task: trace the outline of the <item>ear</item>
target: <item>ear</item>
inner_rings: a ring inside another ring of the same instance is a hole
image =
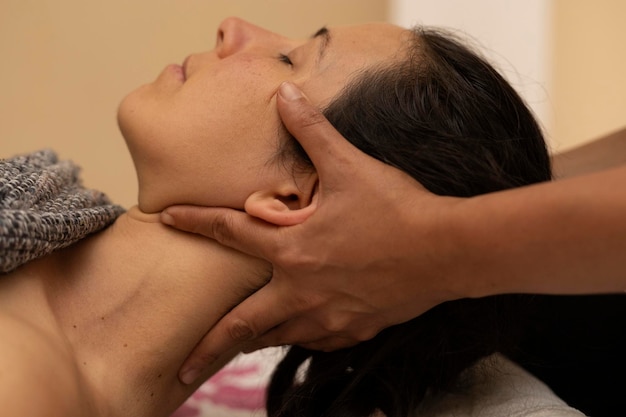
[[[261,190],[253,193],[246,200],[244,208],[248,214],[278,226],[290,226],[302,223],[317,209],[317,175],[312,175],[304,181],[291,182],[275,189]]]

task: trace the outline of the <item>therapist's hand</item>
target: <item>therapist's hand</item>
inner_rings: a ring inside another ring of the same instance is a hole
[[[171,207],[164,211],[162,221],[179,229],[204,235],[236,249],[269,260],[273,265],[273,276],[270,282],[237,306],[217,323],[197,346],[181,368],[180,379],[190,384],[204,368],[235,345],[247,341],[250,350],[267,346],[295,344],[313,349],[329,351],[350,346],[373,337],[383,328],[412,319],[437,304],[459,296],[449,291],[443,270],[446,260],[433,255],[440,252],[429,239],[428,230],[442,213],[440,206],[429,203],[443,199],[427,192],[408,175],[366,155],[347,142],[292,84],[284,84],[278,92],[277,107],[287,128],[299,141],[311,159],[319,175],[317,209],[302,224],[280,227],[256,219],[243,212],[223,208]],[[419,280],[414,277],[418,270],[436,271],[433,275]],[[416,212],[421,220],[419,227],[415,224]]]

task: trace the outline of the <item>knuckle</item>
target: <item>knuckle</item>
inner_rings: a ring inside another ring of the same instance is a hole
[[[213,363],[218,360],[219,356],[216,353],[207,351],[208,352],[201,352],[196,354],[196,363],[202,365],[209,365]]]
[[[329,332],[335,334],[343,333],[347,329],[349,325],[349,319],[346,315],[340,314],[339,315],[327,316],[323,323],[324,328]]]
[[[354,343],[366,341],[372,339],[377,335],[381,328],[371,323],[360,327],[357,320],[350,314],[339,314],[325,317],[323,324],[325,330],[329,333],[345,340],[350,340]]]
[[[232,237],[232,229],[233,225],[232,221],[230,217],[226,215],[217,215],[210,224],[210,231],[211,237],[218,241],[218,242],[223,243],[230,241]]]
[[[329,123],[327,119],[316,109],[313,107],[308,107],[302,110],[301,117],[301,123],[304,128],[311,128]]]
[[[245,321],[240,319],[234,319],[228,326],[228,333],[231,338],[235,341],[246,341],[254,338],[255,333],[251,325]]]
[[[280,246],[276,252],[275,263],[288,270],[299,272],[310,271],[314,271],[319,268],[320,261],[309,252],[304,250],[300,245],[302,244],[294,243],[292,244],[287,244]]]
[[[374,328],[368,327],[369,328],[362,329],[354,334],[353,336],[356,341],[361,342],[369,340],[373,338],[378,334],[378,330]]]

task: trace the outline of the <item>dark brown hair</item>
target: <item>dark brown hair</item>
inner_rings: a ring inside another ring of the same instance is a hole
[[[368,69],[356,77],[325,110],[325,115],[343,136],[362,151],[409,174],[435,194],[466,197],[551,180],[550,159],[541,130],[527,106],[505,79],[487,62],[449,33],[427,28],[413,30],[406,58],[384,66]],[[388,417],[406,416],[414,412],[427,393],[450,389],[461,372],[490,354],[500,352],[512,357],[523,358],[519,343],[526,339],[529,314],[533,313],[536,298],[517,294],[476,299],[467,299],[445,303],[406,323],[388,328],[370,340],[348,349],[327,353],[292,347],[277,368],[268,391],[267,408],[269,416],[368,416],[378,409]],[[298,378],[298,369],[308,363],[303,379]],[[299,147],[301,159],[306,160],[304,152]]]

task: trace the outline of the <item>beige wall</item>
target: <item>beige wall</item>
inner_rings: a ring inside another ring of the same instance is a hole
[[[554,120],[552,136],[553,142],[562,149],[569,148],[626,126],[626,26],[624,22],[626,15],[626,2],[619,0],[554,0],[553,23],[554,35],[553,78],[551,95],[554,112]]]
[[[136,184],[133,167],[115,123],[116,107],[122,97],[138,85],[153,80],[167,63],[181,61],[188,53],[213,47],[217,24],[226,16],[236,15],[290,36],[306,36],[323,24],[333,25],[386,19],[389,0],[183,0],[112,0],[105,2],[86,2],[82,0],[1,0],[0,8],[0,158],[44,147],[56,148],[62,157],[73,159],[82,165],[86,185],[107,191],[113,199],[127,206],[135,202]],[[546,84],[548,106],[552,113],[548,135],[555,150],[563,150],[626,126],[626,25],[621,24],[626,12],[626,2],[619,0],[551,0],[552,36],[545,40],[552,43],[551,82]]]
[[[227,16],[235,15],[289,36],[307,36],[323,25],[347,24],[386,19],[386,0],[320,0],[310,1],[288,0],[130,0],[86,1],[80,0],[1,0],[0,8],[0,158],[44,147],[55,148],[63,158],[73,159],[82,166],[86,185],[106,191],[115,201],[127,206],[136,202],[136,182],[133,168],[115,121],[116,107],[123,96],[138,85],[153,80],[166,64],[181,61],[188,53],[212,48],[218,23]]]
[[[626,2],[622,0],[539,0],[513,1],[490,0],[390,0],[392,19],[401,24],[416,22],[448,26],[462,30],[479,41],[485,48],[486,54],[502,69],[504,74],[525,97],[543,123],[551,149],[557,152],[571,148],[626,126],[626,26],[623,21],[626,16]]]
[[[531,108],[546,132],[551,132],[552,111],[549,93],[550,65],[551,7],[550,0],[527,0],[519,1],[485,0],[392,0],[390,10],[390,19],[403,26],[411,26],[417,23],[452,28],[463,36],[471,46],[477,47],[523,97]]]

